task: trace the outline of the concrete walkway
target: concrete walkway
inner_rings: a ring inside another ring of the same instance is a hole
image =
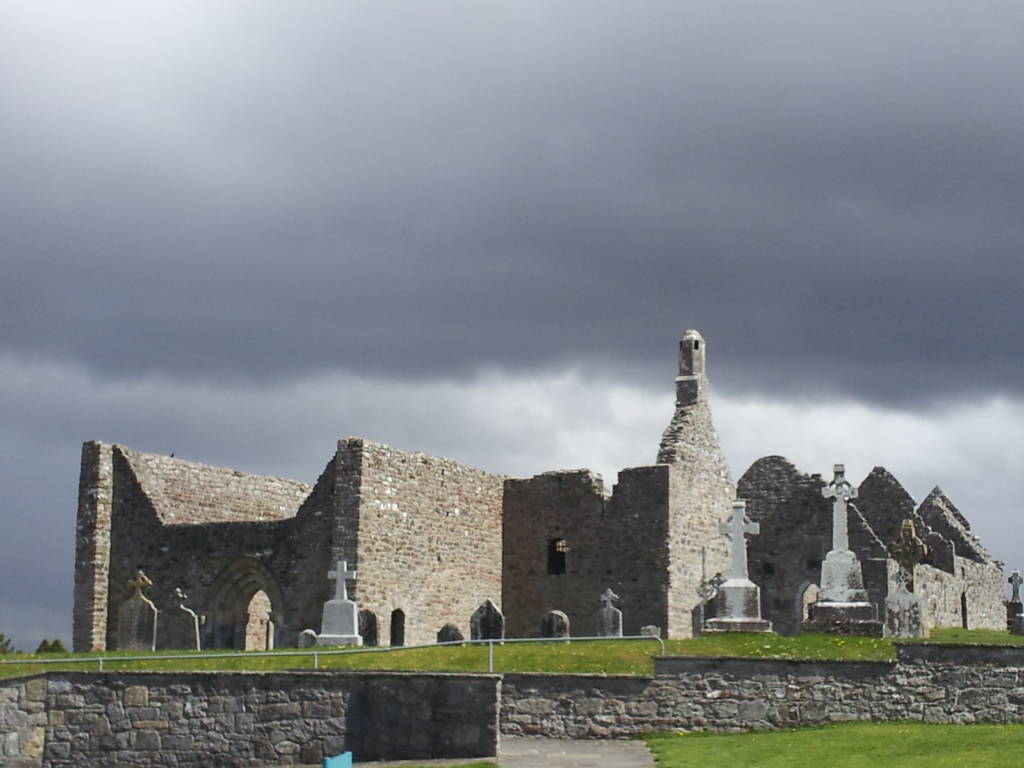
[[[642,741],[590,740],[561,740],[526,737],[501,737],[497,762],[500,768],[599,768],[654,768],[655,764],[653,758]],[[485,758],[456,760],[415,760],[411,761],[355,763],[366,768],[398,768],[402,766],[454,766],[489,760]]]

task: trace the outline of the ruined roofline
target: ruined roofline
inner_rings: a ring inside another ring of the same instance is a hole
[[[424,462],[440,462],[452,467],[471,472],[479,473],[504,479],[511,479],[511,476],[479,468],[449,457],[418,451],[404,449],[385,443],[358,436],[349,436],[338,440],[337,445],[337,452],[350,451],[365,453],[369,451],[396,453],[412,459],[418,459]]]
[[[118,444],[109,445],[115,460],[123,461],[131,478],[151,505],[158,521],[165,525],[184,525],[238,522],[269,522],[293,518],[313,490],[312,485],[285,478],[255,475],[228,468],[213,466],[168,456],[137,451]],[[94,441],[85,445],[106,446]]]
[[[305,487],[312,491],[312,485],[291,478],[269,475],[261,475],[218,465],[207,464],[178,457],[140,451],[121,444],[115,443],[108,444],[101,441],[86,441],[85,444],[94,444],[98,446],[115,449],[127,456],[158,459],[169,464],[188,467],[193,467],[209,471],[229,473],[235,476],[260,480],[269,480],[283,482]]]

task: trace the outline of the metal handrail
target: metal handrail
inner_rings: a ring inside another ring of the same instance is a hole
[[[44,664],[97,663],[99,672],[104,671],[104,662],[125,662],[159,660],[235,658],[242,656],[249,658],[270,657],[313,656],[313,669],[319,669],[319,657],[324,656],[390,652],[447,646],[470,645],[488,645],[488,673],[494,673],[493,650],[495,644],[520,643],[563,643],[575,641],[614,640],[655,640],[659,643],[660,655],[665,655],[665,642],[660,636],[650,635],[631,636],[570,637],[562,638],[512,638],[450,641],[428,644],[404,646],[369,647],[329,650],[253,651],[236,651],[228,653],[197,652],[184,654],[161,654],[112,657],[68,657],[37,659],[0,659],[0,664]]]

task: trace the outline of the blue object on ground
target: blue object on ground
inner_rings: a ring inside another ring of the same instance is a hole
[[[352,768],[353,762],[352,752],[348,751],[336,756],[323,758],[322,764],[322,768]]]

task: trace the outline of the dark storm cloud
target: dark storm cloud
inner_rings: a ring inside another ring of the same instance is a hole
[[[338,367],[405,378],[467,374],[484,365],[536,370],[569,363],[661,380],[672,339],[685,325],[698,325],[715,346],[716,381],[730,389],[833,391],[897,400],[1019,387],[1018,297],[1023,293],[1024,94],[1019,87],[1024,10],[1007,4],[871,3],[840,9],[815,3],[537,3],[499,9],[472,3],[277,6],[182,4],[156,10],[125,3],[94,9],[7,9],[0,33],[0,229],[2,349],[24,358],[69,359],[108,377],[159,373],[181,378],[278,380]]]

